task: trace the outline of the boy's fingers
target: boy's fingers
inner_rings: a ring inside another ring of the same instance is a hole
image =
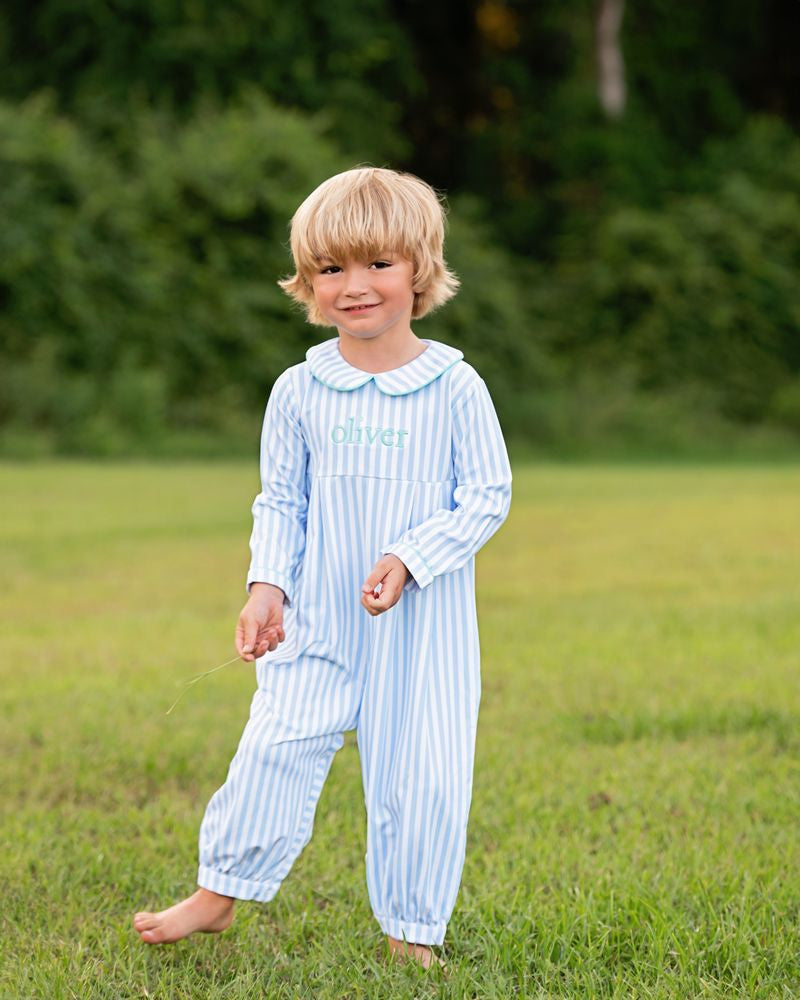
[[[387,610],[395,604],[397,599],[391,590],[384,589],[381,593],[380,597],[376,597],[372,594],[366,593],[362,594],[361,601],[366,610],[375,615]]]
[[[285,638],[284,629],[279,625],[272,625],[266,628],[260,628],[254,624],[246,624],[243,632],[237,629],[237,649],[240,655],[249,661],[258,657],[268,650],[273,651]]]
[[[361,596],[373,602],[380,601],[381,597],[385,594],[385,587],[383,583],[379,582],[372,588],[368,590],[364,590]]]
[[[252,653],[257,637],[257,629],[255,623],[249,620],[244,622],[244,626],[242,648],[242,652],[247,653]]]
[[[362,587],[362,592],[371,592],[379,585],[386,575],[386,567],[381,566],[381,563],[378,563],[367,576]]]
[[[266,643],[270,651],[275,650],[279,644],[285,640],[285,632],[282,626],[278,625],[268,627],[261,644]]]

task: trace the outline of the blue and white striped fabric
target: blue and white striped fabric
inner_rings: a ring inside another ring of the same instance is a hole
[[[480,693],[480,653],[474,589],[474,554],[503,523],[510,505],[511,471],[499,423],[484,381],[456,349],[429,339],[423,353],[403,367],[374,375],[355,368],[342,357],[337,338],[309,349],[305,362],[287,369],[276,381],[267,405],[261,440],[261,491],[253,503],[252,561],[246,580],[274,583],[285,591],[285,642],[256,661],[258,685],[247,724],[224,785],[212,796],[200,832],[199,885],[229,896],[266,901],[273,897],[311,835],[316,803],[344,732],[356,728],[368,819],[366,865],[369,900],[383,932],[421,944],[441,944],[456,899],[464,860]],[[374,618],[360,605],[361,585],[381,554],[395,553],[412,573],[399,603]]]

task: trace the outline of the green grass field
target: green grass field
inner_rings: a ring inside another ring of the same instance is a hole
[[[472,997],[785,998],[800,996],[800,467],[787,465],[516,465],[511,516],[478,558],[483,691],[466,867],[444,950],[452,975],[386,964],[383,939],[369,908],[364,876],[365,820],[357,748],[352,732],[336,759],[321,799],[311,842],[272,904],[241,903],[232,929],[157,949],[141,944],[130,923],[134,910],[164,906],[194,890],[198,822],[235,749],[254,685],[252,667],[234,663],[191,688],[170,716],[164,715],[182,681],[233,656],[233,627],[245,597],[251,500],[259,488],[254,463],[164,465],[56,463],[0,465],[2,721],[2,932],[0,938],[0,998]]]

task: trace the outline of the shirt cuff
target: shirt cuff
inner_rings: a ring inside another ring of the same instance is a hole
[[[284,592],[285,598],[285,605],[291,606],[293,599],[293,588],[291,579],[285,574],[277,570],[266,568],[251,567],[248,572],[246,583],[246,589],[249,594],[251,584],[255,582],[269,583],[280,588]]]
[[[398,543],[384,547],[380,550],[382,555],[393,554],[404,563],[411,575],[404,588],[408,590],[424,589],[434,581],[434,573],[419,551],[413,546],[407,543]]]

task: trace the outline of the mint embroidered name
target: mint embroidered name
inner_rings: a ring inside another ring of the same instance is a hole
[[[378,444],[387,447],[395,447],[401,449],[405,446],[403,440],[410,431],[393,428],[374,427],[369,425],[356,425],[355,418],[351,417],[343,424],[334,426],[331,431],[331,440],[336,444],[369,445]]]

